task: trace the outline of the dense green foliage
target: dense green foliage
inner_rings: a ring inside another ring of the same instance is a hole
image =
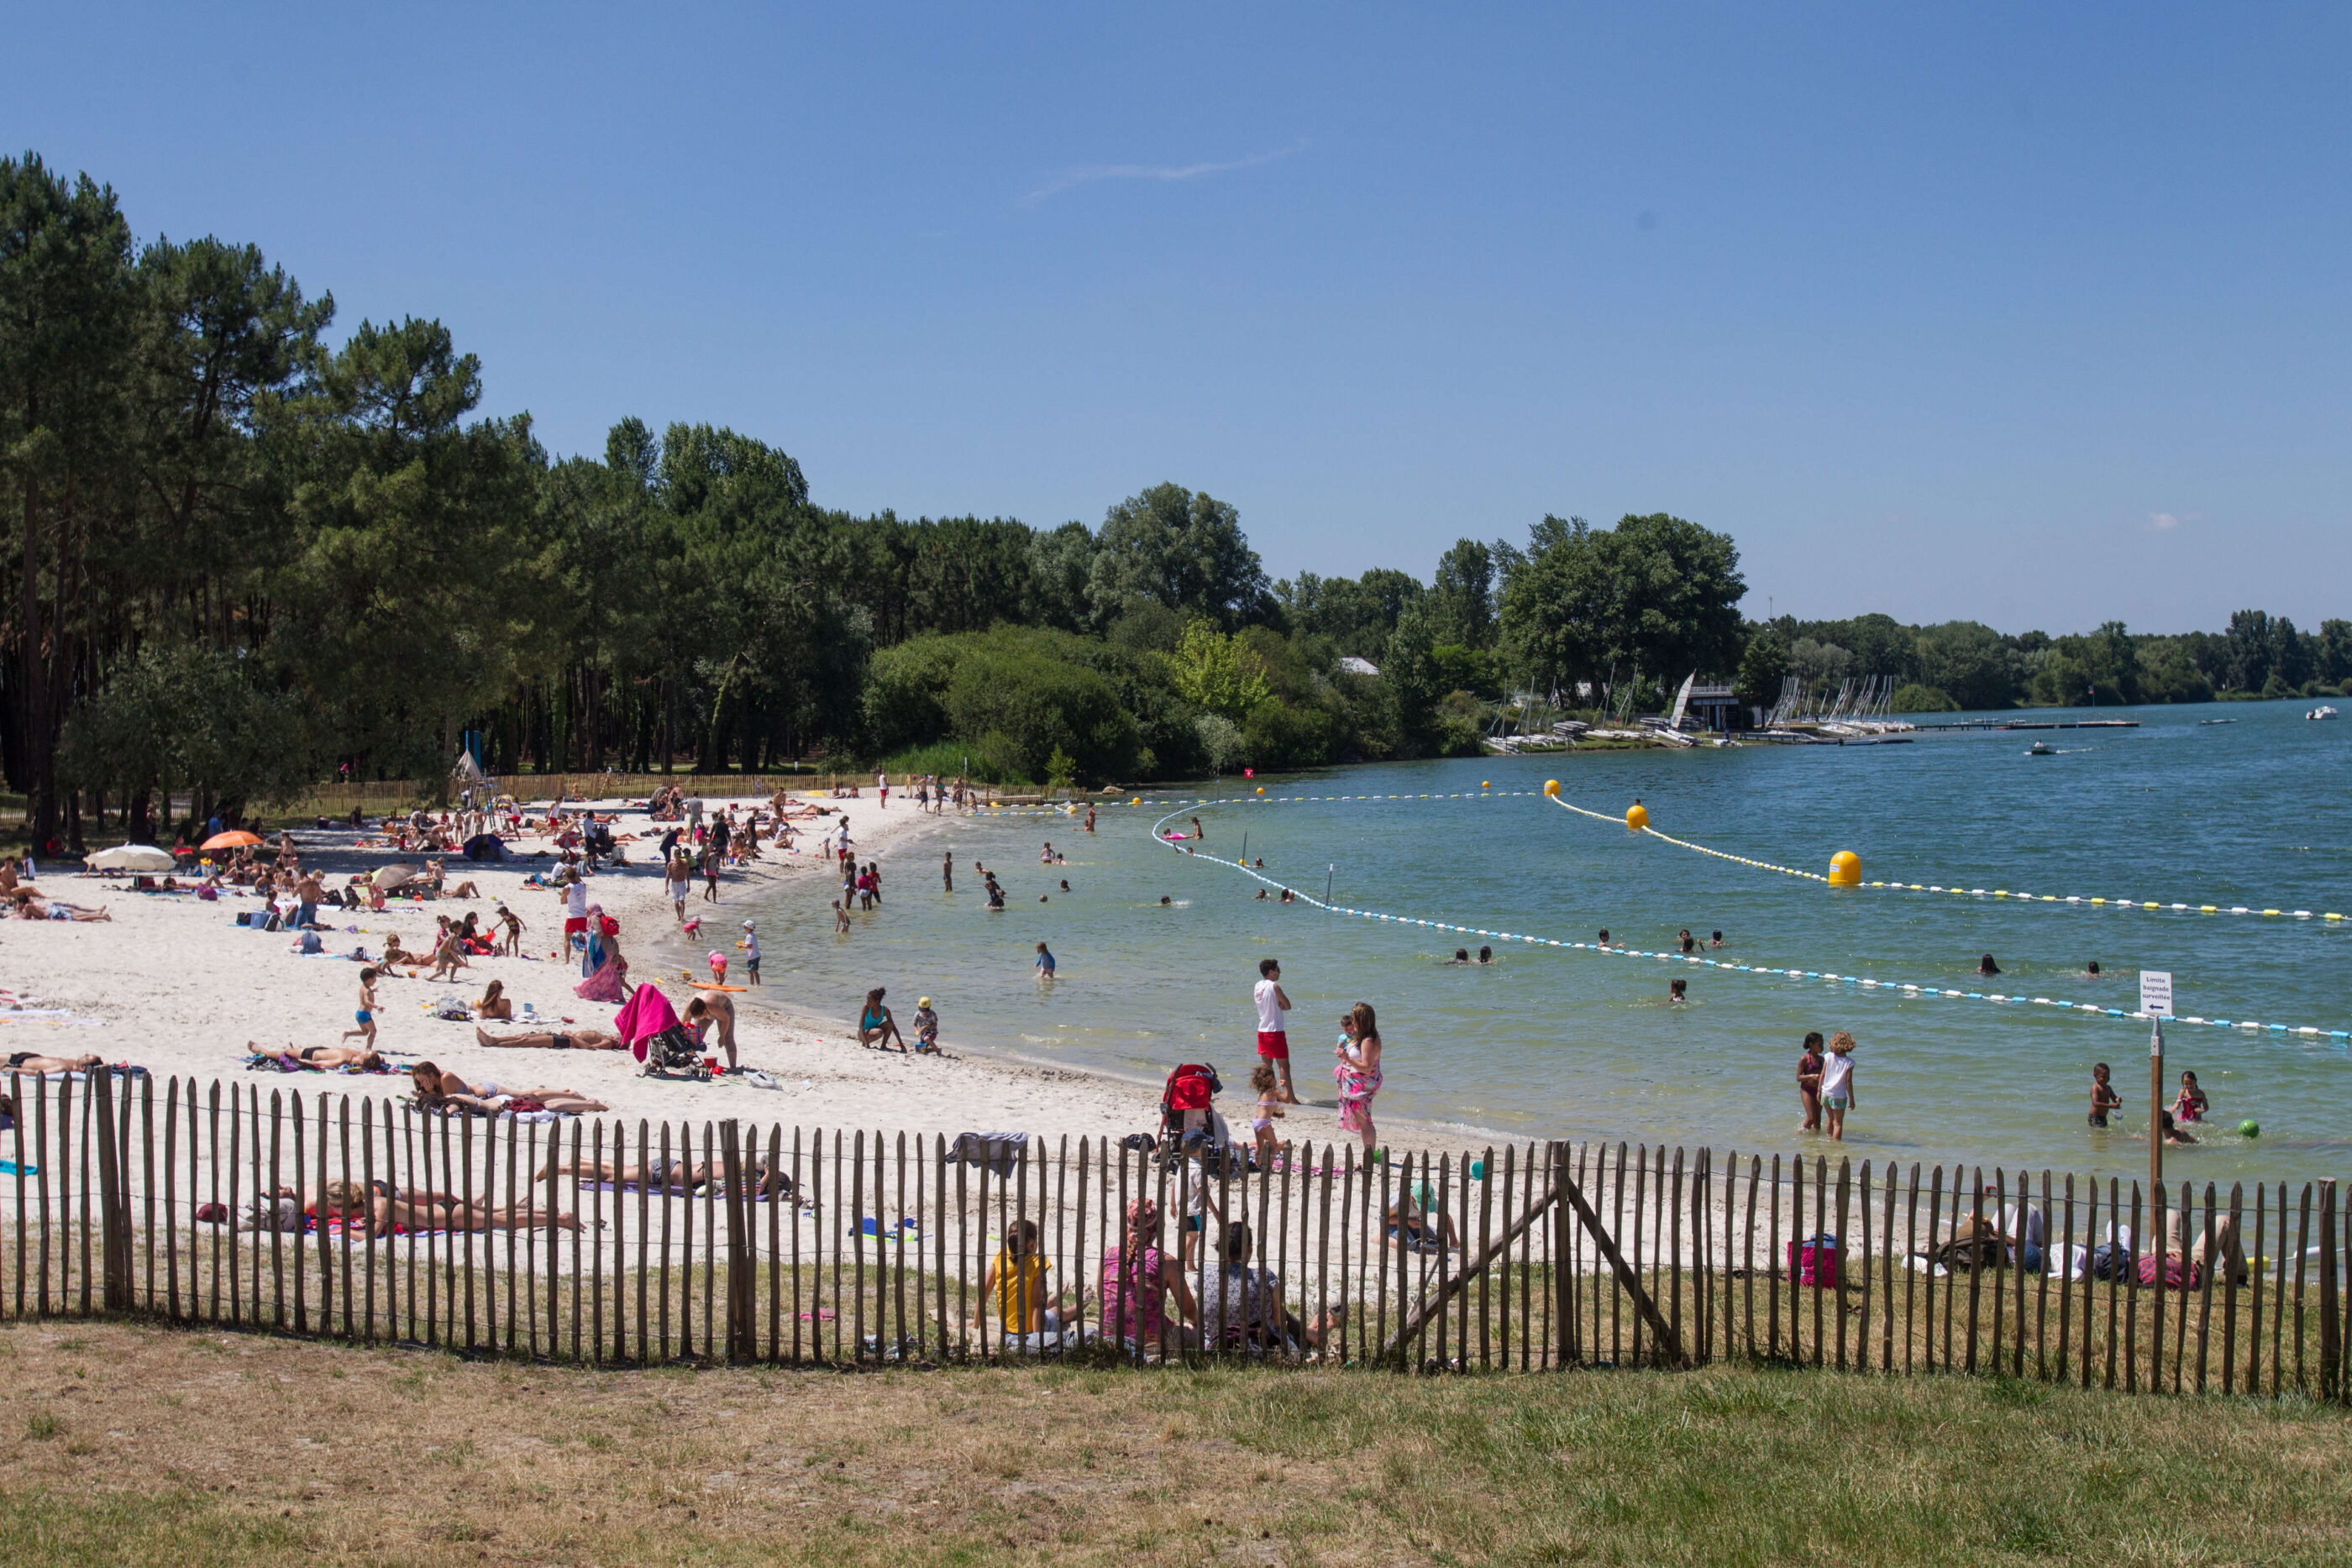
[[[1427,581],[1396,569],[1270,581],[1233,505],[1169,482],[1110,504],[1100,525],[850,515],[819,507],[797,461],[771,444],[721,426],[619,420],[599,457],[551,457],[526,416],[483,414],[481,367],[437,320],[363,321],[334,343],[332,296],[311,297],[255,248],[208,238],[138,245],[110,191],[26,157],[0,162],[0,498],[15,593],[0,595],[0,761],[38,840],[78,839],[90,810],[155,832],[156,800],[180,794],[195,809],[289,797],[320,778],[439,777],[469,735],[497,773],[871,764],[1083,784],[1468,751],[1513,692],[1646,706],[1688,673],[1732,674],[1747,701],[1770,703],[1783,676],[1898,675],[1906,704],[2163,700],[2307,691],[2352,680],[2352,625],[2330,620],[2314,635],[2251,611],[2217,636],[2006,637],[1972,622],[1905,628],[1885,616],[1743,628],[1738,551],[1729,537],[1668,515],[1630,516],[1607,529],[1546,516],[1522,546],[1459,538]]]
[[[1899,682],[1893,706],[1899,712],[2210,701],[2217,698],[2309,696],[2344,694],[2352,679],[2352,621],[2326,619],[2316,632],[2300,632],[2288,618],[2242,610],[2220,633],[2136,634],[2116,621],[2084,635],[2004,634],[1972,621],[1913,627],[1877,614],[1836,622],[1801,622],[1790,616],[1751,628],[1740,679],[1742,700],[1769,706],[1779,691],[1779,675],[1766,679],[1778,643],[1787,672],[1825,687],[1852,677],[1889,676]]]

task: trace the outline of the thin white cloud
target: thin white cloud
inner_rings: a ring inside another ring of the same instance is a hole
[[[2171,531],[2177,529],[2183,521],[2195,521],[2202,515],[2196,513],[2176,514],[2166,512],[2151,512],[2145,526],[2148,531]]]
[[[1022,198],[1022,205],[1034,205],[1066,191],[1084,184],[1110,180],[1143,180],[1172,183],[1184,182],[1262,165],[1292,156],[1305,150],[1309,143],[1304,138],[1289,146],[1223,162],[1210,162],[1180,166],[1160,166],[1139,164],[1096,164],[1080,166],[1059,172]]]

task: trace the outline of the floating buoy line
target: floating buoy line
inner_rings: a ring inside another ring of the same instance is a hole
[[[1308,800],[1346,800],[1476,799],[1506,795],[1532,796],[1538,792],[1486,790],[1444,794],[1204,798],[1181,803],[1152,824],[1152,839],[1175,852],[1238,872],[1262,884],[1288,894],[1292,901],[1332,915],[1500,942],[1648,962],[1674,963],[1751,976],[1824,982],[1898,998],[1963,1000],[2000,1006],[2043,1008],[2073,1018],[2149,1021],[2151,1015],[2126,1009],[2019,994],[1972,991],[1836,972],[1746,964],[1694,955],[1476,927],[1393,913],[1337,904],[1262,873],[1245,863],[1202,852],[1194,843],[1169,838],[1165,825],[1192,811],[1230,805],[1273,804]],[[2192,1015],[2168,1019],[2173,1025],[2214,1028],[2352,1048],[2352,1030]],[[1541,793],[1571,810],[1613,823],[1621,820],[1558,800],[1556,781]],[[1827,883],[1832,878],[1758,862],[1744,862]],[[1742,859],[1655,834],[1665,841],[1727,860]],[[1636,804],[1643,821],[1623,821],[1636,831],[1645,830],[1646,812]]]

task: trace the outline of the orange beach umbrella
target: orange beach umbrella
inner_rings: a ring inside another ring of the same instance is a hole
[[[232,830],[211,837],[203,842],[199,849],[205,852],[259,845],[265,841],[256,834],[241,830]]]

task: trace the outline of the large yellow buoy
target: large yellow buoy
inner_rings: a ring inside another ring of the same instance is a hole
[[[1560,787],[1559,779],[1554,779],[1547,780],[1543,787],[1543,792],[1548,797],[1558,797]]]
[[[1491,781],[1482,781],[1481,788],[1484,789],[1491,788]]]
[[[1629,831],[1638,831],[1647,829],[1649,822],[1649,814],[1638,800],[1626,810],[1625,821]]]
[[[1265,795],[1265,787],[1256,787],[1255,793],[1260,796]]]
[[[1852,851],[1839,851],[1832,858],[1828,878],[1829,884],[1835,886],[1860,886],[1862,880],[1862,868],[1859,856]]]

